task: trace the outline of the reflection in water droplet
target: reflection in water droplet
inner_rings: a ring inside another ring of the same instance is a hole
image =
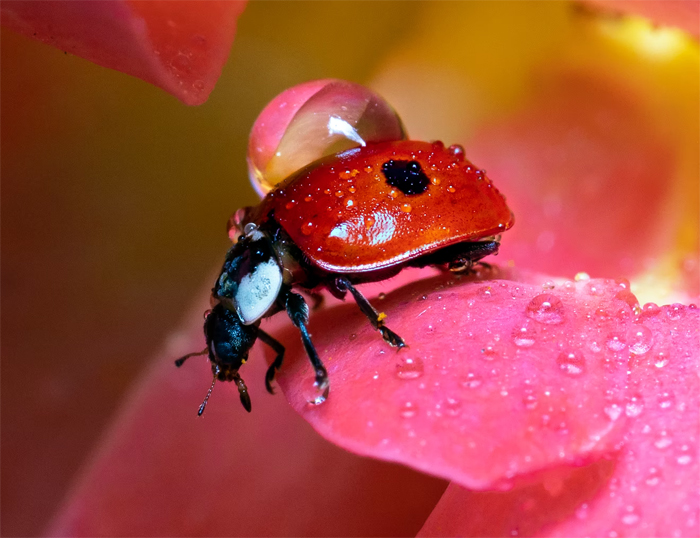
[[[402,418],[409,418],[413,417],[417,414],[418,408],[413,402],[407,401],[401,407],[399,413]]]
[[[651,349],[653,342],[653,335],[650,329],[643,325],[633,325],[628,334],[628,343],[630,352],[636,355],[642,355],[647,353]]]
[[[303,396],[309,405],[319,405],[324,403],[328,397],[330,387],[328,386],[323,389],[319,387],[313,378],[308,378],[304,383]]]
[[[415,357],[405,357],[400,360],[396,367],[396,375],[399,379],[406,380],[419,378],[424,374],[424,367],[422,359]]]
[[[579,376],[585,372],[585,367],[586,361],[582,352],[578,350],[574,350],[572,351],[565,351],[560,354],[557,359],[557,364],[561,372],[573,377]]]
[[[540,294],[532,299],[526,308],[525,312],[527,316],[543,324],[560,324],[564,322],[564,306],[562,302],[556,295],[550,294]]]

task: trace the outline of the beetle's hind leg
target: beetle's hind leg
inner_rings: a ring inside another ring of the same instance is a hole
[[[301,333],[302,341],[307,354],[315,372],[315,382],[320,391],[327,388],[329,384],[328,376],[327,372],[316,351],[307,329],[309,309],[303,297],[296,293],[289,291],[286,295],[285,305],[288,314],[294,325],[298,327]]]
[[[259,329],[258,334],[258,338],[273,349],[277,354],[275,359],[266,372],[265,381],[266,390],[271,394],[274,394],[274,390],[271,384],[274,379],[275,374],[281,367],[284,357],[285,349],[283,345],[267,333]]]
[[[375,329],[381,333],[384,340],[391,346],[401,348],[406,346],[405,342],[399,335],[392,331],[384,325],[385,314],[377,311],[361,293],[361,292],[354,287],[347,278],[343,277],[336,278],[336,287],[342,291],[350,291],[358,306],[362,312],[369,320]]]

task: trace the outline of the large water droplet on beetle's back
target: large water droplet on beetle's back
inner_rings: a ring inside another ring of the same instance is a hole
[[[374,142],[406,139],[406,133],[397,114],[385,100],[370,90],[358,84],[336,79],[326,79],[305,83],[286,90],[271,101],[257,118],[250,135],[248,151],[249,176],[257,192],[263,196],[293,173],[320,158]]]

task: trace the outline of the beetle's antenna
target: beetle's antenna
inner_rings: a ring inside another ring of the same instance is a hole
[[[207,354],[209,348],[205,348],[205,349],[199,352],[196,352],[190,353],[176,360],[175,363],[176,367],[180,367],[188,358],[195,356],[199,356]]]
[[[217,371],[214,375],[214,377],[211,385],[202,403],[199,408],[198,412],[198,416],[201,416],[203,413],[213,390],[216,381],[217,379],[218,369],[217,367]]]

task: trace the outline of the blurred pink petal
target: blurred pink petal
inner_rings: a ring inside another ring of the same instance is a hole
[[[169,92],[186,104],[195,105],[205,102],[219,77],[234,38],[237,20],[244,8],[246,1],[139,1],[135,0],[85,1],[22,1],[9,0],[1,2],[2,25],[18,32],[104,66],[138,77]]]
[[[212,379],[209,361],[192,359],[179,370],[173,364],[173,358],[204,346],[201,324],[204,303],[189,320],[190,332],[173,340],[127,400],[127,404],[100,445],[98,451],[49,530],[52,536],[377,536],[415,535],[446,487],[445,482],[400,466],[354,456],[323,440],[293,412],[281,395],[271,396],[264,391],[265,362],[257,350],[242,372],[252,393],[253,413],[243,411],[233,384],[218,383],[204,415],[199,419],[195,413]]]
[[[700,317],[696,308],[674,305],[650,309],[632,327],[632,339],[627,341],[631,354],[628,393],[623,411],[630,421],[622,448],[614,460],[604,460],[580,469],[560,468],[558,477],[547,476],[536,484],[506,492],[471,492],[452,483],[421,531],[420,536],[678,536],[698,536],[700,495],[698,486],[700,422],[700,386],[697,373],[700,360]]]
[[[572,71],[543,79],[524,111],[502,123],[492,125],[480,132],[467,150],[471,159],[484,167],[506,195],[518,223],[504,240],[500,254],[527,268],[557,275],[572,275],[584,270],[593,276],[616,277],[620,275],[633,275],[642,270],[645,259],[668,248],[668,236],[663,236],[665,203],[671,193],[675,161],[671,142],[662,136],[641,95],[625,84],[594,73]]]
[[[586,0],[588,3],[614,13],[633,14],[645,17],[660,25],[674,26],[686,31],[697,38],[700,34],[700,2],[693,0]]]
[[[398,462],[476,489],[509,487],[514,479],[563,464],[579,466],[614,450],[624,433],[626,418],[620,411],[624,401],[628,351],[617,349],[631,322],[632,307],[617,296],[625,285],[609,281],[571,282],[553,289],[511,281],[456,281],[451,274],[420,281],[396,291],[374,304],[389,315],[386,325],[404,337],[409,347],[398,352],[386,345],[353,303],[312,316],[311,328],[315,343],[330,373],[330,396],[323,405],[310,406],[312,374],[293,330],[289,329],[279,337],[288,347],[288,357],[279,378],[291,405],[324,437],[355,453]]]

